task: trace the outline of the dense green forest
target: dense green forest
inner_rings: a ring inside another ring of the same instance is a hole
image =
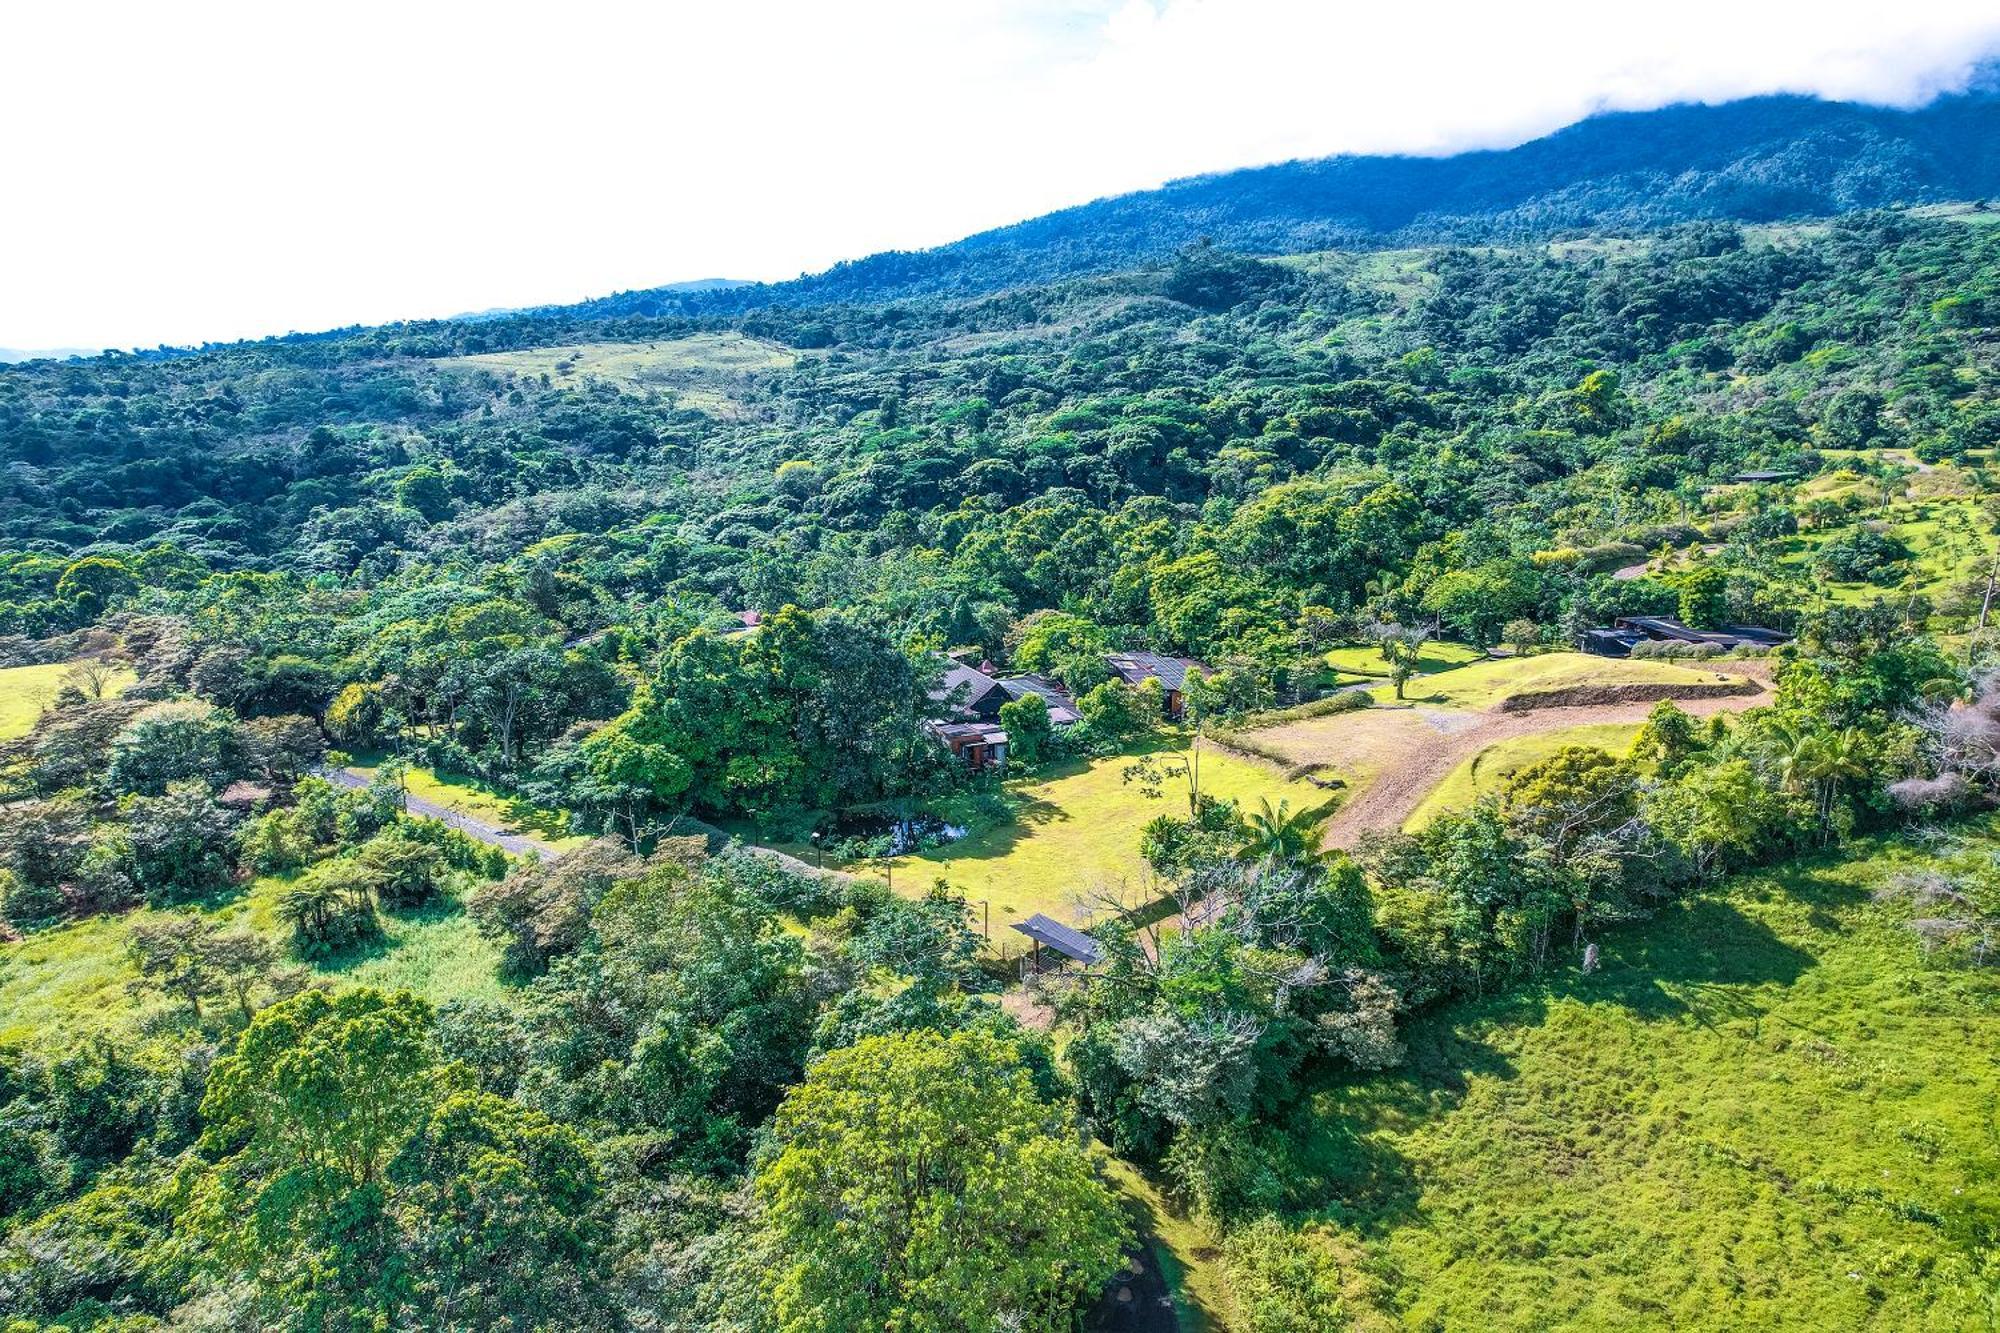
[[[1288,254],[1182,237],[1159,262],[1118,268],[1110,248],[1001,281],[837,288],[767,304],[724,290],[662,316],[639,302],[0,369],[0,666],[66,672],[0,745],[0,1309],[18,1328],[1057,1329],[1165,1262],[1181,1328],[1701,1325],[1976,1327],[1997,1301],[1992,936],[2000,905],[1988,810],[2000,781],[1991,602],[2000,516],[2000,216],[1965,203],[1773,222],[1617,217],[1620,226]],[[1646,1117],[1573,1165],[1632,1168],[1658,1214],[1748,1219],[1742,1247],[1678,1232],[1657,1292],[1568,1252],[1566,1203],[1445,1236],[1450,1157],[1483,1146],[1456,1113],[1505,1057],[1551,1097],[1608,1047],[1561,1048],[1555,1015],[1639,1047],[1639,1022],[1678,1023],[1698,1010],[1713,1078],[1751,1042],[1839,1068],[1828,1125],[1883,1107],[1911,1162],[1811,1156],[1811,1096],[1742,1112],[1776,1140],[1750,1150],[1709,1124],[1685,1180],[1633,1165],[1628,1135],[1679,1153],[1693,1115],[1629,1070],[1563,1105],[1581,1122]],[[1577,636],[1627,615],[1783,631],[1783,646],[1662,664],[1630,746],[1562,745],[1468,806],[1331,851],[1320,830],[1364,775],[1273,772],[1317,805],[1220,796],[1214,747],[1254,764],[1282,728],[1395,709],[1438,649],[1595,676]],[[1100,963],[1034,987],[951,879],[878,873],[905,844],[1069,818],[1018,783],[1099,774],[1141,817],[1139,876],[1093,904]],[[1012,772],[973,772],[936,741],[946,656],[1058,681],[1082,719],[1059,729],[1039,695],[1006,704]],[[540,831],[530,852],[425,815],[453,781]],[[1179,718],[1105,662],[1125,649],[1198,659]],[[1834,973],[1902,978],[1874,1017],[1810,989],[1809,950]],[[1665,697],[1698,666],[1704,690],[1763,690],[1753,705],[1696,715]],[[1480,1310],[1472,1264],[1507,1272],[1506,1305]],[[1339,662],[1379,652],[1385,685],[1357,693]],[[1757,1180],[1755,1207],[1698,1174],[1720,1163]],[[1911,1031],[1962,1050],[1952,1084]]]

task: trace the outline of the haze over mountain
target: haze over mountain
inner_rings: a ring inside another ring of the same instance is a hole
[[[1908,110],[1785,95],[1599,115],[1514,148],[1437,157],[1341,156],[1211,174],[1065,209],[930,250],[885,252],[789,282],[690,292],[687,284],[630,292],[562,309],[571,314],[726,313],[763,306],[886,300],[940,292],[972,294],[1065,275],[1106,271],[1153,259],[1203,237],[1227,248],[1284,254],[1335,247],[1522,239],[1593,228],[1639,228],[1695,219],[1780,220],[1935,201],[1981,199],[2000,192],[2000,97],[1991,68],[1972,90]]]

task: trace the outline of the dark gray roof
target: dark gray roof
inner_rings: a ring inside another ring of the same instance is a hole
[[[1206,674],[1206,669],[1193,660],[1144,651],[1130,651],[1105,654],[1105,660],[1112,670],[1128,683],[1135,684],[1148,677],[1157,678],[1165,690],[1183,691],[1188,673]]]
[[[1631,616],[1620,618],[1616,623],[1617,627],[1634,629],[1653,636],[1691,642],[1700,642],[1703,637],[1700,633],[1691,629],[1672,617]]]
[[[1102,960],[1104,953],[1103,945],[1090,935],[1038,913],[1024,921],[1014,923],[1013,928],[1033,940],[1077,961],[1093,964]]]
[[[1732,625],[1723,627],[1724,632],[1739,639],[1757,644],[1773,646],[1791,641],[1792,636],[1783,632],[1764,627],[1754,626]]]
[[[1041,697],[1048,704],[1051,720],[1057,724],[1072,723],[1080,719],[1073,698],[1055,682],[1045,677],[1033,673],[1000,678],[994,683],[1013,699],[1019,699],[1031,694]]]
[[[984,696],[997,687],[995,681],[978,670],[952,661],[946,670],[940,685],[928,695],[934,702],[943,702],[955,691],[960,691],[960,708],[971,711]]]

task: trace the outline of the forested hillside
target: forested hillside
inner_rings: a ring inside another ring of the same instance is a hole
[[[1788,101],[1592,121],[1544,145],[1450,162],[1302,165],[1101,205],[899,268],[887,258],[797,288],[385,327],[205,350],[0,368],[0,1202],[0,1309],[18,1328],[1048,1329],[1110,1326],[1156,1284],[1155,1328],[1974,1326],[1995,1301],[1993,803],[2000,784],[1992,589],[2000,555],[2000,215],[1983,208],[1992,103],[1971,97],[1907,115]],[[1088,972],[1023,952],[1030,912],[1089,929]],[[1431,805],[1383,803],[1399,771],[1470,736],[1518,747],[1437,754]],[[1632,617],[1674,628],[1597,658],[1586,631]],[[979,767],[949,739],[958,726],[1004,731],[1005,766]]]
[[[1599,116],[1515,148],[1434,158],[1353,156],[1293,162],[1172,182],[1163,189],[1105,199],[978,235],[930,251],[876,255],[787,283],[751,286],[686,302],[669,289],[628,293],[578,307],[592,315],[740,312],[754,307],[880,300],[930,294],[972,295],[1016,285],[1155,262],[1198,239],[1257,253],[1295,253],[1337,246],[1523,241],[1596,228],[1636,229],[1700,220],[1770,221],[1925,202],[1984,199],[2000,192],[2000,97],[1986,87],[1908,111],[1783,96]]]

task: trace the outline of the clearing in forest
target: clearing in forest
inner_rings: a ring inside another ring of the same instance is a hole
[[[634,391],[657,389],[676,393],[682,405],[718,416],[734,415],[740,406],[728,391],[732,383],[747,375],[791,368],[802,354],[780,344],[734,332],[717,332],[644,342],[599,342],[475,354],[437,360],[438,367],[535,378],[546,376],[553,387],[568,388],[595,381]]]
[[[925,892],[941,877],[965,895],[977,915],[990,902],[994,948],[1007,944],[1018,954],[1020,940],[1006,927],[1038,911],[1062,921],[1076,921],[1076,895],[1106,886],[1137,885],[1146,869],[1138,848],[1142,828],[1156,816],[1187,814],[1186,783],[1172,778],[1162,783],[1156,799],[1123,777],[1134,755],[1065,762],[1033,777],[1010,780],[1004,786],[1011,819],[973,829],[962,839],[917,855],[853,863],[846,868],[864,876],[889,873],[896,891],[914,896]],[[1289,802],[1294,811],[1324,804],[1327,794],[1302,781],[1288,781],[1273,766],[1204,744],[1199,761],[1202,792],[1254,810],[1260,799]],[[1170,751],[1152,756],[1159,765],[1175,762]]]
[[[1326,825],[1329,846],[1348,847],[1369,831],[1398,829],[1455,770],[1496,743],[1580,728],[1641,723],[1662,691],[1682,690],[1677,701],[1696,716],[1750,707],[1767,700],[1758,683],[1741,675],[1759,664],[1730,662],[1730,673],[1660,662],[1602,658],[1576,653],[1556,653],[1523,658],[1497,659],[1411,682],[1399,707],[1389,686],[1370,691],[1378,706],[1363,711],[1282,723],[1243,734],[1246,741],[1297,766],[1317,765],[1346,784],[1344,803]],[[1500,705],[1523,696],[1632,686],[1645,697],[1508,711]],[[1703,696],[1732,687],[1745,692],[1715,698]]]
[[[523,849],[506,845],[515,838],[544,847],[558,854],[586,845],[591,838],[570,833],[566,814],[536,807],[471,776],[412,766],[405,769],[404,783],[410,815],[421,817],[460,816],[467,824],[454,824],[477,839],[517,851]],[[353,779],[366,784],[386,756],[370,753],[357,756],[345,770]]]
[[[39,715],[53,700],[64,680],[79,664],[75,662],[0,668],[0,740],[16,739],[31,732]],[[101,684],[106,699],[121,694],[136,677],[130,668],[113,668]]]
[[[0,943],[0,1044],[46,1040],[69,1041],[84,1033],[132,1033],[178,1004],[151,987],[136,993],[128,987],[139,976],[125,948],[132,926],[162,919],[168,914],[143,908],[127,914],[93,916]],[[481,933],[456,902],[447,897],[426,908],[403,912],[381,911],[384,938],[308,964],[314,975],[338,983],[409,989],[437,1004],[457,998],[496,998],[505,992],[499,976],[500,947]],[[270,939],[284,958],[291,931],[277,916],[277,902],[294,876],[266,876],[233,886],[185,908],[231,928],[247,928]]]
[[[1332,649],[1324,655],[1326,663],[1340,673],[1361,676],[1389,678],[1392,669],[1375,644],[1361,644]],[[1418,669],[1421,674],[1430,674],[1464,666],[1481,660],[1483,654],[1468,645],[1435,639],[1423,645],[1419,656]]]

